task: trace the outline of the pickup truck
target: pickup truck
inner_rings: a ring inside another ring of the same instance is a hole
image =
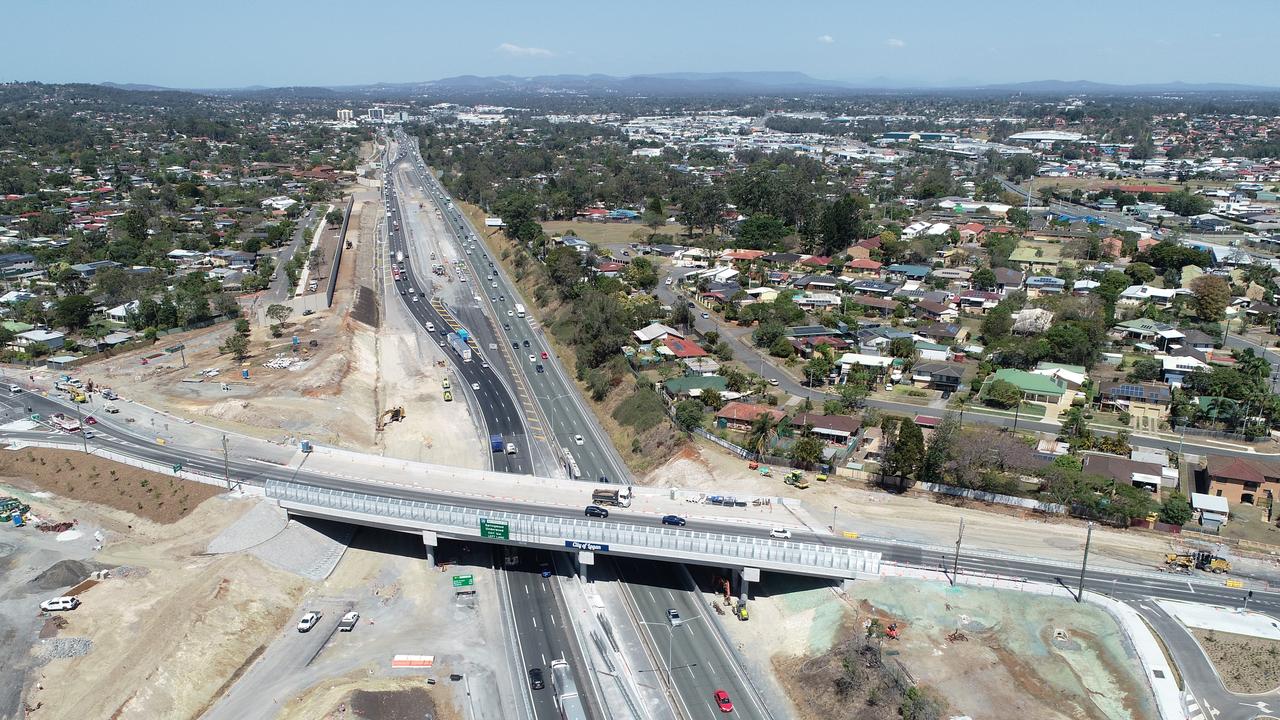
[[[299,633],[305,633],[311,630],[317,624],[323,615],[320,611],[314,610],[305,613],[299,621],[297,625],[297,629]]]
[[[360,616],[358,612],[352,611],[344,615],[339,622],[337,628],[339,632],[351,632],[359,621]]]

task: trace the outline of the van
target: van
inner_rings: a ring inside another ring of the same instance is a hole
[[[506,454],[513,455],[517,453],[517,449],[514,443],[506,443]]]

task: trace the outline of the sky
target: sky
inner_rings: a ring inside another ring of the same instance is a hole
[[[1220,9],[1201,0],[1062,0],[1054,3],[1004,0],[806,1],[645,0],[638,2],[555,0],[386,0],[377,3],[328,0],[62,0],[6,2],[6,35],[0,81],[140,83],[182,88],[357,84],[424,81],[459,75],[636,74],[667,72],[800,71],[820,79],[911,86],[970,85],[1054,79],[1125,83],[1184,81],[1280,86],[1271,54],[1280,7],[1276,0],[1226,0]]]

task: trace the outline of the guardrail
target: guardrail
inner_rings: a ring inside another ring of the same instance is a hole
[[[434,530],[482,540],[480,522],[505,524],[504,537],[496,538],[509,542],[656,558],[722,567],[736,565],[799,574],[841,578],[878,576],[880,569],[880,553],[844,547],[725,534],[636,525],[473,508],[345,490],[325,488],[298,482],[272,479],[266,482],[266,495],[288,509],[319,512],[334,517],[402,527],[407,530]]]

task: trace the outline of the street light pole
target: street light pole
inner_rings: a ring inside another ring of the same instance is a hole
[[[836,529],[836,513],[838,509],[838,505],[833,505],[833,511],[831,529],[834,536]]]
[[[1091,520],[1087,527],[1087,533],[1079,581],[1077,597],[1077,603],[1082,602],[1087,562],[1091,541],[1092,531],[1094,524]]]
[[[951,581],[953,586],[957,584],[958,578],[958,565],[964,528],[964,519],[961,517],[960,522],[958,536],[955,545],[955,552],[953,562],[953,568]]]
[[[224,459],[224,480],[226,483],[228,490],[232,489],[229,477],[228,439],[226,434],[222,434],[222,444]]]

